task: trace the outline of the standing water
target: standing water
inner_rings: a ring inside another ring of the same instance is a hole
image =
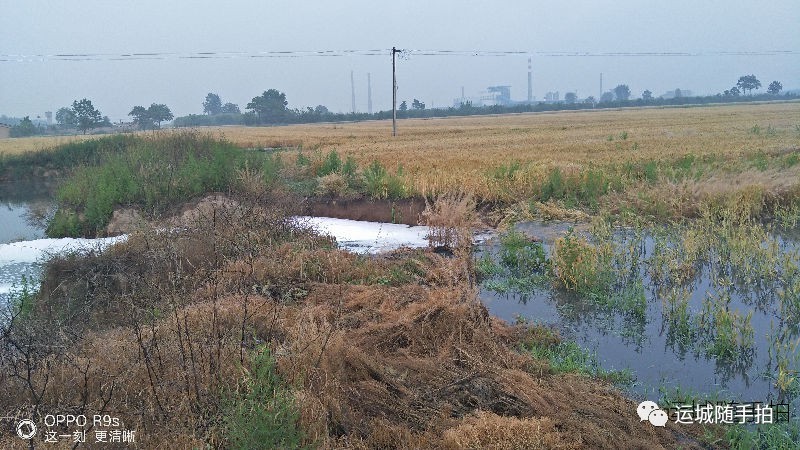
[[[787,404],[797,412],[800,330],[800,243],[796,235],[771,233],[759,226],[698,227],[671,232],[655,229],[637,232],[615,232],[607,242],[593,241],[589,233],[574,232],[587,238],[588,246],[571,248],[613,248],[613,256],[606,263],[614,268],[607,299],[593,292],[577,292],[559,286],[558,278],[552,274],[533,284],[511,283],[497,276],[498,269],[483,282],[480,297],[492,314],[511,322],[522,320],[556,328],[564,339],[574,341],[591,352],[604,369],[629,370],[637,380],[629,389],[636,395],[655,401],[683,396],[722,401]],[[524,223],[517,226],[516,232],[542,239],[541,247],[548,258],[552,258],[556,239],[569,233],[565,224]],[[497,240],[481,248],[481,257],[501,267],[504,244]],[[619,283],[626,272],[633,283]],[[591,275],[602,276],[602,267]],[[590,251],[580,257],[591,257]]]

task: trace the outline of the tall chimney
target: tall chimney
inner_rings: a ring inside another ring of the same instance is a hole
[[[355,94],[354,81],[353,72],[351,69],[351,85],[352,105],[352,113],[356,113],[356,105]]]
[[[533,100],[532,87],[532,75],[531,62],[531,58],[528,58],[528,85],[527,100],[530,104]]]
[[[368,73],[368,94],[367,98],[368,106],[368,113],[372,115],[372,107],[371,86],[371,75],[372,74]]]

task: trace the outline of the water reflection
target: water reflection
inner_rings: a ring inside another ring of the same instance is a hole
[[[672,230],[664,228],[645,232],[629,230],[614,232],[615,264],[621,263],[643,284],[646,303],[641,315],[611,307],[606,303],[552,287],[553,283],[523,292],[511,290],[500,292],[490,288],[503,282],[485,283],[479,294],[491,313],[511,322],[520,319],[557,326],[563,336],[594,352],[605,369],[631,369],[638,379],[631,390],[656,399],[659,392],[679,385],[682,389],[743,401],[792,401],[798,389],[797,381],[784,377],[784,389],[777,389],[778,368],[782,365],[789,373],[800,368],[797,344],[799,313],[794,312],[800,280],[796,266],[800,260],[800,242],[794,232],[764,233],[755,230],[719,237],[728,241],[702,242],[707,236],[686,237],[692,230]],[[569,224],[559,224],[549,229],[546,224],[521,224],[516,228],[540,239],[549,256],[556,238],[567,233]],[[479,249],[479,258],[489,255],[497,260],[500,244],[496,239]]]

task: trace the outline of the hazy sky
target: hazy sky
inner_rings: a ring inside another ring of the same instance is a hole
[[[739,76],[752,73],[760,79],[764,90],[771,80],[780,80],[786,88],[800,88],[800,2],[796,0],[757,2],[734,0],[499,1],[485,2],[457,0],[383,2],[357,1],[134,0],[0,0],[0,56],[0,100],[0,114],[42,116],[85,96],[114,121],[125,119],[132,106],[166,102],[176,116],[202,112],[202,102],[209,91],[244,108],[251,98],[272,87],[286,93],[290,108],[324,104],[334,111],[351,110],[350,70],[354,70],[357,110],[367,110],[367,73],[371,73],[373,110],[391,108],[391,60],[387,49],[507,51],[530,52],[533,56],[534,96],[541,100],[547,91],[576,91],[580,97],[600,95],[599,74],[603,73],[605,91],[625,82],[636,97],[646,88],[658,95],[677,87],[701,94],[720,92],[734,85]],[[431,106],[447,106],[465,90],[468,97],[478,95],[490,85],[512,85],[512,99],[523,100],[527,95],[527,56],[426,56],[413,52],[398,63],[399,101],[417,98]],[[253,58],[261,52],[282,51],[363,50],[383,49],[386,55],[272,58]],[[618,53],[692,53],[700,56],[597,56],[597,54]],[[239,52],[237,57],[204,59],[184,58],[207,52]],[[114,60],[130,53],[159,53],[159,59]],[[90,61],[58,61],[57,54],[92,54]],[[593,56],[551,56],[542,53],[585,52]],[[760,55],[727,55],[720,52],[756,52]]]

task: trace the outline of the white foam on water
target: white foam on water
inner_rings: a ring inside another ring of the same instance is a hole
[[[298,216],[298,221],[309,225],[321,234],[326,234],[335,237],[339,246],[356,253],[378,253],[396,249],[403,246],[418,248],[429,245],[426,237],[429,232],[429,228],[425,226],[411,226],[407,225],[361,221],[323,217]]]
[[[114,243],[126,240],[128,235],[122,235],[114,237],[93,239],[73,238],[50,238],[16,242],[4,244],[0,244],[0,265],[4,265],[14,263],[34,263],[40,261],[52,255],[72,251],[94,249],[102,249]]]

